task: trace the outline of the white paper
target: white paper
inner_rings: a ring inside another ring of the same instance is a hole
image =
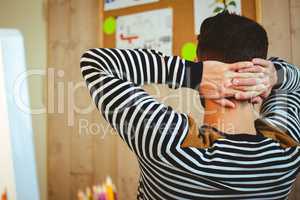
[[[194,0],[194,13],[195,21],[194,19],[195,25],[195,32],[197,36],[199,33],[202,22],[207,18],[215,15],[214,11],[217,7],[224,8],[222,1],[218,0]],[[231,2],[235,2],[236,6],[230,5],[228,7],[229,12],[232,13],[241,14],[241,0],[226,0],[227,4],[227,5]]]
[[[104,7],[104,9],[105,11],[110,10],[123,8],[132,6],[144,4],[149,3],[157,2],[160,0],[105,0]]]
[[[162,52],[167,55],[172,55],[173,26],[172,9],[168,8],[167,9],[163,9],[151,11],[130,15],[119,17],[117,19],[117,23],[116,44],[117,48],[128,49],[134,49],[138,48],[149,49],[154,49]]]

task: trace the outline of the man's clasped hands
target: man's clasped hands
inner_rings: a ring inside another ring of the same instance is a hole
[[[202,80],[199,89],[200,94],[205,98],[212,99],[217,103],[225,107],[234,108],[235,106],[234,102],[230,100],[233,98],[236,100],[248,100],[254,103],[259,103],[270,94],[272,88],[276,85],[278,81],[277,72],[273,63],[270,61],[262,59],[253,59],[252,62],[239,62],[231,64],[226,64],[221,62],[215,61],[204,61],[203,64]]]

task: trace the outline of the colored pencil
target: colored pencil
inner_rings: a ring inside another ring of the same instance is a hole
[[[115,185],[112,183],[112,179],[109,177],[108,176],[104,184],[100,185],[96,185],[92,187],[92,189],[89,187],[86,188],[85,192],[79,190],[78,195],[78,200],[117,200],[117,194]],[[8,200],[6,199],[0,199],[3,200]]]
[[[1,200],[7,200],[8,199],[7,196],[7,191],[5,190],[1,197]]]

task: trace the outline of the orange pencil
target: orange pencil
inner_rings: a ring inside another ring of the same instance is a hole
[[[106,187],[106,191],[108,199],[109,200],[115,200],[114,197],[114,193],[113,188],[112,181],[110,177],[108,177],[106,181],[106,185],[105,183]]]
[[[1,200],[7,200],[7,191],[5,190],[1,197]]]
[[[78,194],[78,200],[85,200],[85,196],[83,192],[81,191],[79,191]]]

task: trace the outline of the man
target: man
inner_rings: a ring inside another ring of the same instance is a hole
[[[280,131],[261,120],[256,125],[262,127],[255,133],[253,121],[245,122],[253,132],[249,132],[233,120],[235,126],[231,132],[221,132],[219,127],[212,123],[202,127],[199,131],[191,117],[184,113],[178,113],[171,108],[158,102],[139,87],[147,83],[167,83],[171,88],[188,87],[194,88],[197,84],[201,83],[202,92],[208,97],[223,101],[232,100],[227,97],[248,98],[252,95],[259,95],[267,90],[259,86],[261,82],[265,82],[269,87],[273,87],[272,82],[259,77],[263,74],[271,71],[272,65],[267,62],[266,68],[253,67],[250,62],[242,62],[230,65],[215,61],[206,61],[195,63],[182,60],[178,57],[167,57],[158,52],[151,50],[91,49],[84,54],[81,60],[81,70],[92,97],[104,117],[116,130],[132,151],[136,154],[141,171],[138,199],[145,199],[231,199],[286,199],[298,170],[300,159],[296,140],[287,134]],[[295,68],[282,61],[276,61],[278,77],[276,88],[290,90],[299,89],[299,83],[294,79],[299,79],[299,71]],[[236,29],[228,40],[253,39],[244,29],[247,25],[259,32],[263,29],[256,23],[238,16],[234,16],[238,20],[230,27]],[[246,59],[251,60],[253,56],[263,58],[266,54],[265,45],[258,46],[262,53],[252,54],[258,50],[250,45],[247,50],[251,53]],[[238,113],[244,115],[243,108],[249,103],[234,101]],[[241,62],[246,58],[238,50],[237,55],[231,53]],[[215,102],[205,99],[206,113],[210,103],[215,106]],[[253,38],[264,44],[266,37]],[[252,85],[255,81],[255,88],[241,85]],[[259,64],[266,61],[259,60],[254,62]],[[236,80],[243,84],[235,85]],[[226,32],[226,28],[218,34]],[[211,83],[218,87],[210,87]],[[292,73],[298,77],[293,78]],[[214,57],[218,59],[224,57]]]
[[[222,62],[232,63],[241,60],[251,60],[251,58],[267,58],[268,42],[267,35],[263,27],[257,26],[255,22],[251,22],[246,18],[239,17],[227,13],[223,13],[214,17],[208,18],[203,22],[198,39],[199,44],[197,50],[198,59],[202,61],[209,60],[216,60]],[[262,96],[266,98],[261,107],[261,114],[265,121],[270,123],[284,131],[288,132],[296,141],[299,141],[300,124],[298,124],[300,96],[299,80],[299,70],[287,65],[285,66],[291,69],[286,72],[282,69],[280,63],[284,62],[272,57],[272,60],[275,65],[274,69],[277,68],[278,78],[275,73],[271,73],[269,77],[272,85]],[[218,113],[208,116],[210,120],[215,116],[226,114],[226,118],[231,120],[229,114],[233,112],[228,109],[228,112]],[[218,106],[214,105],[213,101],[221,104],[220,101],[215,101],[207,100],[207,104],[214,107],[206,110],[219,110]],[[254,59],[254,63],[268,65],[268,62],[261,59]],[[239,70],[245,72],[266,70],[258,67],[247,70]],[[221,99],[230,107],[235,106],[227,99]],[[252,87],[234,87],[237,89],[248,89]],[[243,33],[239,35],[238,39],[234,39],[242,29]],[[263,82],[256,87],[263,87]],[[285,81],[281,79],[290,79],[290,81]],[[252,105],[248,105],[252,108],[248,111],[253,110]],[[202,90],[205,90],[205,86],[202,86]],[[242,118],[247,119],[245,115]]]

